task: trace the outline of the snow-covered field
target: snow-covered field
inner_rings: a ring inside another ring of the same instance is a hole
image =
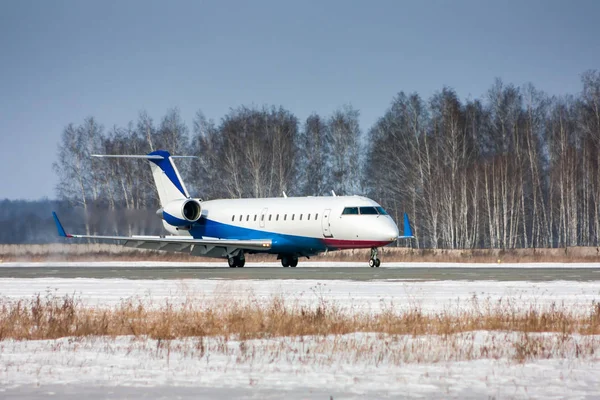
[[[471,306],[474,300],[495,302],[501,299],[510,300],[516,305],[563,305],[588,312],[593,301],[600,302],[600,282],[554,281],[545,282],[505,281],[395,281],[297,280],[145,280],[79,278],[75,279],[55,278],[34,279],[16,278],[0,278],[0,295],[11,299],[30,298],[37,294],[74,295],[84,303],[93,306],[110,306],[131,298],[159,306],[168,299],[173,305],[191,299],[218,301],[270,300],[275,295],[282,295],[289,304],[310,305],[322,300],[335,303],[339,308],[350,310],[377,311],[392,306],[397,310],[419,307],[423,312],[450,311]]]
[[[129,337],[105,338],[68,338],[39,341],[0,341],[0,398],[47,398],[50,392],[56,398],[289,398],[461,398],[600,398],[600,355],[579,355],[577,345],[600,342],[599,337],[571,336],[560,347],[558,334],[534,334],[545,339],[544,351],[548,359],[518,361],[515,356],[519,333],[482,331],[463,334],[451,342],[442,337],[402,336],[362,333],[340,336],[238,341],[221,338],[203,339],[192,338],[167,342]],[[565,281],[534,282],[462,281],[435,281],[247,280],[131,280],[121,279],[1,278],[0,296],[10,300],[28,299],[37,294],[75,295],[86,305],[109,307],[131,297],[159,306],[168,299],[172,305],[191,299],[207,301],[262,301],[282,294],[288,303],[311,304],[326,300],[349,312],[358,311],[378,312],[391,306],[396,310],[418,307],[426,312],[452,311],[472,307],[474,302],[510,300],[516,307],[562,305],[576,312],[588,313],[593,302],[600,302],[600,281],[583,282]],[[353,350],[339,352],[340,345]],[[458,264],[468,268],[474,264]]]
[[[343,353],[331,351],[336,341],[342,346],[344,341],[371,342],[366,333],[340,337],[244,341],[230,341],[223,345],[218,339],[204,340],[205,354],[195,340],[180,340],[170,343],[171,351],[151,340],[136,340],[130,337],[73,340],[68,338],[50,341],[0,342],[2,365],[0,373],[1,388],[7,396],[22,393],[46,398],[46,392],[55,393],[57,398],[64,398],[71,390],[90,398],[244,398],[295,399],[412,398],[499,398],[539,398],[543,399],[596,398],[600,395],[600,364],[597,359],[575,359],[573,355],[532,362],[518,363],[506,357],[469,360],[443,359],[449,353],[440,337],[425,341],[421,338],[401,337],[394,342],[384,336],[378,336],[378,344],[362,357],[356,357],[354,352]],[[418,362],[404,362],[402,348],[408,344],[420,348],[424,346],[439,346],[441,359]],[[466,341],[472,352],[493,341],[510,341],[513,334],[491,334],[487,332],[475,332]]]

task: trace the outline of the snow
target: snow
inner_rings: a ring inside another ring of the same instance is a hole
[[[196,339],[172,341],[169,351],[154,340],[137,340],[131,337],[74,339],[70,338],[48,341],[1,341],[2,367],[0,373],[1,389],[8,393],[22,387],[52,387],[55,392],[63,387],[102,388],[99,392],[120,392],[118,387],[154,388],[150,397],[165,395],[175,396],[192,387],[197,398],[229,398],[232,393],[251,394],[253,398],[306,398],[332,396],[336,398],[380,398],[384,397],[453,398],[582,398],[595,396],[600,385],[600,364],[597,358],[577,358],[570,354],[565,357],[519,363],[509,358],[458,359],[418,362],[399,361],[391,356],[399,354],[399,347],[421,339],[402,336],[395,343],[382,335],[366,334],[344,335],[341,340],[376,343],[373,350],[357,356],[351,352],[346,356],[331,352],[335,337],[269,340],[248,341],[243,348],[239,342],[231,341],[219,351],[219,339],[205,339],[206,353],[199,352]],[[463,342],[465,347],[475,342],[476,348],[490,342],[495,334],[505,341],[514,339],[515,334],[477,332]],[[445,352],[441,338],[434,337],[427,341]],[[277,352],[281,347],[288,351]]]
[[[514,353],[520,333],[478,331],[454,337],[461,351],[449,345],[448,338],[434,336],[390,336],[373,333],[359,333],[341,336],[261,339],[244,342],[214,338],[191,338],[160,343],[151,339],[127,337],[96,337],[33,341],[0,340],[0,398],[85,398],[92,400],[103,398],[178,398],[195,399],[258,398],[277,399],[331,398],[338,399],[381,398],[551,398],[600,398],[600,357],[594,354],[575,354],[575,344],[598,343],[600,337],[571,336],[567,344],[560,344],[556,334],[533,334],[547,341],[547,358],[519,362]],[[209,279],[157,280],[36,278],[0,278],[0,296],[10,300],[28,299],[37,294],[76,295],[84,304],[107,307],[133,297],[157,307],[168,299],[172,305],[189,299],[244,301],[266,300],[281,294],[289,304],[315,304],[321,301],[331,302],[348,312],[360,311],[377,312],[392,306],[397,310],[418,307],[427,312],[452,311],[472,307],[475,302],[509,301],[518,308],[533,305],[542,307],[554,303],[582,313],[589,312],[591,303],[600,301],[600,281],[555,281],[539,282],[517,281],[409,281],[283,280],[221,280]],[[482,348],[491,343],[503,344],[484,357]],[[349,351],[334,351],[335,346],[345,346]],[[468,268],[474,264],[459,264]]]
[[[478,303],[510,300],[514,306],[534,304],[540,306],[554,304],[588,312],[593,301],[600,302],[600,281],[583,282],[573,281],[530,282],[524,281],[356,281],[334,280],[321,281],[315,280],[227,280],[205,279],[163,280],[145,280],[77,278],[73,279],[59,278],[28,279],[24,278],[0,278],[0,295],[9,299],[30,298],[37,294],[74,295],[85,304],[93,306],[108,306],[117,304],[127,299],[141,300],[150,305],[162,305],[167,299],[173,304],[182,303],[186,300],[222,301],[226,299],[231,301],[268,300],[277,295],[283,296],[288,304],[309,305],[321,301],[331,302],[343,309],[354,311],[358,310],[376,312],[392,306],[398,310],[417,307],[426,312],[450,311],[472,306],[475,299]]]

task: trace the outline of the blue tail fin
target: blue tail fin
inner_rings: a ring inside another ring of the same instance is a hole
[[[162,208],[174,200],[184,199],[190,197],[187,190],[175,165],[172,157],[167,151],[161,150],[148,153],[148,156],[153,156],[158,158],[151,158],[151,167]]]

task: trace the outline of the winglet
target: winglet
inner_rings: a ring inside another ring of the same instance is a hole
[[[414,238],[414,237],[410,223],[407,213],[404,213],[404,234],[403,236],[399,236],[399,240],[400,239]]]
[[[64,237],[72,237],[71,235],[67,234],[66,233],[61,223],[58,218],[57,214],[53,211],[52,213],[58,232],[59,236]]]

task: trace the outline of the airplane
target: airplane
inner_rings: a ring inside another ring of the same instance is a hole
[[[170,235],[162,236],[107,236],[67,234],[55,212],[53,216],[59,236],[67,238],[86,238],[122,242],[127,247],[189,253],[195,256],[218,258],[227,258],[229,267],[244,267],[246,254],[264,253],[277,255],[283,267],[297,267],[299,257],[306,257],[337,250],[371,248],[369,267],[379,267],[378,248],[403,239],[414,238],[408,216],[404,212],[404,235],[400,237],[397,225],[384,209],[376,201],[360,196],[336,196],[332,190],[332,196],[287,197],[284,192],[282,198],[257,198],[223,199],[204,201],[190,197],[173,159],[185,156],[172,156],[166,150],[158,150],[145,155],[93,155],[102,158],[128,158],[149,160],[161,207],[157,212],[162,218],[163,226]]]

